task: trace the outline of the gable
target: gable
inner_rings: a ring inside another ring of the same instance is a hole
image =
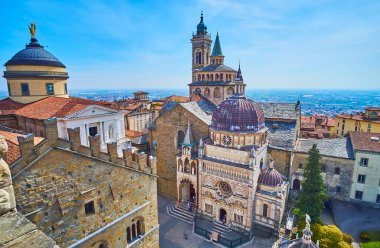
[[[78,106],[79,110],[65,117],[65,119],[69,119],[86,118],[90,117],[106,115],[116,114],[119,112],[118,111],[95,105],[91,105],[81,109],[80,110],[80,106]]]

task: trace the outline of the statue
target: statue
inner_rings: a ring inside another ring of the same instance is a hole
[[[31,38],[35,38],[36,30],[36,26],[35,22],[33,23],[32,23],[28,26],[30,31]]]

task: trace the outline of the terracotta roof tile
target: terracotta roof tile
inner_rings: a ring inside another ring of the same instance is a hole
[[[100,101],[96,101],[80,98],[76,98],[72,97],[68,98],[56,97],[47,97],[47,98],[31,103],[16,111],[15,114],[21,116],[33,119],[38,119],[42,120],[44,119],[48,119],[52,117],[64,117],[74,113],[82,109],[91,105],[97,105],[110,108],[110,105],[106,102]]]
[[[5,115],[12,114],[18,110],[19,109],[25,106],[25,105],[14,101],[9,98],[5,98],[5,99],[0,100],[0,115]]]
[[[8,145],[8,149],[6,162],[10,165],[14,162],[21,157],[21,155],[18,141],[17,137],[20,136],[26,136],[26,134],[21,131],[2,126],[0,126],[0,136],[4,137]],[[44,138],[40,137],[34,137],[34,145],[38,144],[44,140]]]
[[[363,151],[376,152],[380,153],[380,141],[376,139],[380,139],[380,133],[363,132],[359,132],[355,131],[356,132],[350,132],[350,136],[351,140],[354,150],[359,150]]]

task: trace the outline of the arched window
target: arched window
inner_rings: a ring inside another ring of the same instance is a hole
[[[202,64],[202,52],[200,51],[199,50],[196,54],[196,64]]]
[[[220,98],[221,96],[220,90],[217,86],[214,90],[214,98]]]
[[[198,87],[194,90],[198,93],[202,93],[201,89]]]
[[[220,79],[219,78],[219,74],[216,74],[216,80]]]
[[[263,167],[263,158],[261,158],[260,163],[260,169],[264,168]]]
[[[212,73],[210,78],[212,82],[214,79],[214,77]]]
[[[210,76],[209,78],[209,74],[207,74],[206,79],[209,80]]]
[[[227,94],[229,95],[233,95],[234,93],[234,88],[233,87],[229,87],[227,90]]]
[[[326,172],[326,164],[322,164],[322,169],[321,167],[322,172]]]
[[[202,81],[206,80],[205,79],[205,75],[203,73],[202,77]]]
[[[340,175],[340,168],[338,167],[337,166],[334,170],[334,174],[339,175]]]
[[[181,145],[185,137],[185,133],[181,130],[179,130],[177,134],[177,147],[180,148],[181,148]]]
[[[138,236],[142,235],[141,228],[141,222],[138,220],[136,224],[137,226],[137,234]]]
[[[190,164],[189,166],[190,163],[188,158],[186,158],[184,164],[185,167],[184,172],[189,173],[190,171]]]
[[[201,81],[201,75],[198,75],[198,81]]]
[[[129,243],[132,239],[131,232],[131,228],[129,227],[127,227],[127,240]]]
[[[183,171],[183,163],[181,158],[179,158],[178,161],[178,171]]]
[[[195,171],[197,170],[196,167],[196,163],[193,161],[191,164],[191,174],[196,175],[197,172]]]
[[[204,95],[207,97],[211,96],[210,95],[210,90],[207,86],[204,92]]]
[[[220,74],[220,79],[223,80],[223,74]]]
[[[134,224],[132,224],[132,239],[136,238],[137,234],[136,236],[136,225]]]
[[[266,217],[268,216],[268,206],[269,205],[265,204],[263,206],[263,216]]]

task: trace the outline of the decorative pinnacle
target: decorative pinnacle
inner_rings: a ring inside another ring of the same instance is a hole
[[[29,28],[30,33],[31,37],[31,38],[35,38],[36,32],[36,25],[34,21],[33,23],[32,23],[28,26]]]

